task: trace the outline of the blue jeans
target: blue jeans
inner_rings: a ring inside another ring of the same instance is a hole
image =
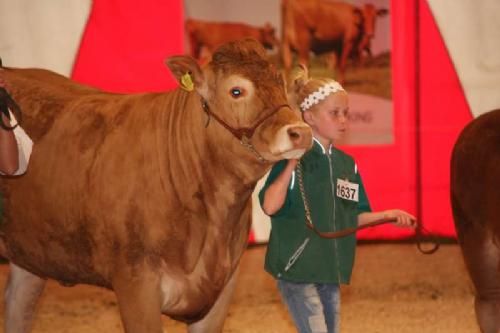
[[[340,333],[339,325],[340,315],[340,289],[338,284],[322,284],[298,283],[281,280],[277,280],[278,288],[287,307],[294,321],[299,333]]]

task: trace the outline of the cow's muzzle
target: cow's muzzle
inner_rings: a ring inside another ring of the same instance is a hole
[[[251,139],[257,128],[266,120],[277,112],[282,108],[292,108],[287,104],[282,104],[272,108],[268,109],[269,111],[265,112],[265,116],[255,122],[253,126],[251,127],[234,128],[228,124],[214,113],[211,110],[206,100],[203,97],[201,100],[202,107],[208,118],[206,126],[208,126],[209,121],[212,116],[219,124],[220,124],[225,128],[234,136],[239,140],[242,145],[254,153],[261,162],[268,162],[255,148],[251,142]]]

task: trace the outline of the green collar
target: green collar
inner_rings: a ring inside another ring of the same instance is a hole
[[[321,144],[317,139],[313,137],[313,145],[312,150],[323,155],[326,155],[327,153],[327,152]],[[329,150],[328,148],[328,154],[330,155],[333,153],[334,149],[333,145],[330,145]]]

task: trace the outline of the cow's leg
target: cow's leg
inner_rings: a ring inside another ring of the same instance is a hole
[[[462,248],[463,255],[473,283],[476,289],[475,304],[476,317],[482,333],[500,333],[500,250],[497,242],[492,235],[492,231],[480,226],[463,230],[458,230]]]
[[[331,72],[333,72],[337,66],[338,60],[338,56],[336,52],[332,51],[327,54],[326,59],[327,69]]]
[[[348,58],[351,52],[354,45],[354,42],[350,40],[346,40],[343,44],[342,47],[342,51],[340,56],[340,60],[338,66],[338,72],[337,79],[340,83],[344,83],[345,79],[345,72],[347,65]]]
[[[299,50],[298,55],[298,62],[303,65],[307,67],[309,66],[309,54],[310,50],[309,47],[304,47],[304,49]]]
[[[30,331],[36,304],[44,288],[46,282],[47,281],[13,264],[10,264],[10,271],[5,291],[5,314],[4,327],[6,333],[26,333]]]
[[[126,333],[140,333],[144,332],[153,333],[162,333],[161,310],[161,294],[158,277],[154,274],[137,267],[136,274],[129,272],[113,279],[113,289],[117,297],[119,309],[124,329]]]
[[[235,288],[238,272],[238,268],[233,274],[229,281],[224,288],[222,292],[219,296],[216,302],[212,308],[206,316],[201,320],[197,322],[193,323],[188,326],[188,333],[217,333],[222,332],[223,327],[233,293]]]

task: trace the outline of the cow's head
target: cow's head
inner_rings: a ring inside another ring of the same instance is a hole
[[[388,14],[388,10],[384,8],[377,8],[372,4],[365,4],[362,8],[363,26],[363,38],[361,42],[362,47],[361,45],[360,49],[364,50],[369,48],[370,40],[374,37],[375,31],[376,21],[377,17],[382,17]]]
[[[273,49],[273,48],[278,46],[278,41],[276,37],[275,29],[270,23],[266,23],[263,27],[259,28],[261,42],[265,48],[269,49]]]
[[[217,122],[208,126],[217,126],[222,131],[233,134],[225,137],[231,140],[240,140],[260,159],[275,161],[286,158],[299,158],[312,144],[312,131],[301,119],[300,115],[288,106],[284,82],[282,76],[268,60],[264,49],[257,41],[250,39],[224,44],[217,49],[208,65],[201,69],[195,60],[186,56],[172,57],[167,60],[167,64],[174,75],[180,80],[189,72],[194,84],[194,89],[200,96],[206,112],[212,117],[212,122]]]

